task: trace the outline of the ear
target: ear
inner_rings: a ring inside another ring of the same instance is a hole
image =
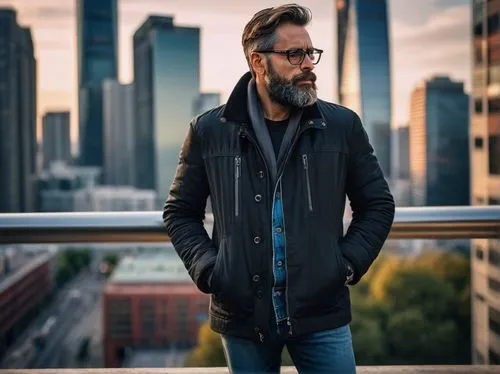
[[[256,75],[261,75],[265,74],[266,68],[265,58],[260,54],[256,52],[253,52],[250,56],[250,63],[252,67],[252,68]]]

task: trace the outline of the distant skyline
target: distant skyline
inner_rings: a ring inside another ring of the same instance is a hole
[[[410,93],[418,82],[435,74],[448,75],[453,79],[465,82],[466,91],[470,92],[471,70],[470,43],[471,15],[470,0],[388,0],[391,43],[393,111],[393,124],[398,126],[408,122],[410,110]],[[213,0],[209,2],[197,0],[119,0],[119,77],[122,84],[132,81],[132,35],[149,14],[172,15],[176,24],[183,26],[197,26],[201,28],[201,90],[221,92],[221,101],[225,102],[236,81],[247,69],[241,46],[241,33],[244,26],[255,12],[266,7],[279,5],[286,2],[257,0],[243,3],[230,0]],[[0,0],[0,6],[11,6],[17,9],[19,23],[32,28],[38,67],[38,116],[49,110],[72,110],[72,142],[78,134],[77,123],[76,6],[75,0]],[[326,50],[321,62],[317,67],[319,96],[325,100],[337,101],[335,87],[337,83],[335,64],[336,57],[334,0],[307,0],[299,3],[310,8],[314,18],[308,29],[315,46]]]

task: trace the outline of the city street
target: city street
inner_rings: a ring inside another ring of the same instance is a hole
[[[5,368],[49,368],[66,367],[65,363],[70,363],[77,351],[81,338],[92,333],[96,322],[95,316],[101,314],[95,310],[99,307],[100,295],[104,280],[99,279],[94,271],[84,270],[55,295],[54,299],[26,329],[19,337],[13,347],[7,352],[2,361],[0,367]],[[49,318],[55,321],[46,338],[44,346],[38,350],[32,342],[33,337],[37,334]],[[78,335],[72,332],[78,330]],[[88,318],[90,314],[94,318]]]

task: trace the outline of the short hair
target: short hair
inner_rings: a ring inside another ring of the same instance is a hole
[[[310,9],[296,4],[286,4],[276,7],[263,9],[255,14],[245,27],[242,36],[242,44],[246,60],[253,75],[253,71],[250,62],[250,56],[253,51],[260,50],[272,49],[277,40],[277,36],[275,31],[280,25],[289,23],[301,26],[305,26],[310,23],[312,16]]]

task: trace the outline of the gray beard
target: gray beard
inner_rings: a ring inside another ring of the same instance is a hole
[[[315,84],[299,87],[291,82],[286,80],[278,75],[270,65],[270,69],[266,77],[267,87],[271,100],[281,105],[289,107],[296,107],[300,108],[312,105],[317,101],[317,89]]]

